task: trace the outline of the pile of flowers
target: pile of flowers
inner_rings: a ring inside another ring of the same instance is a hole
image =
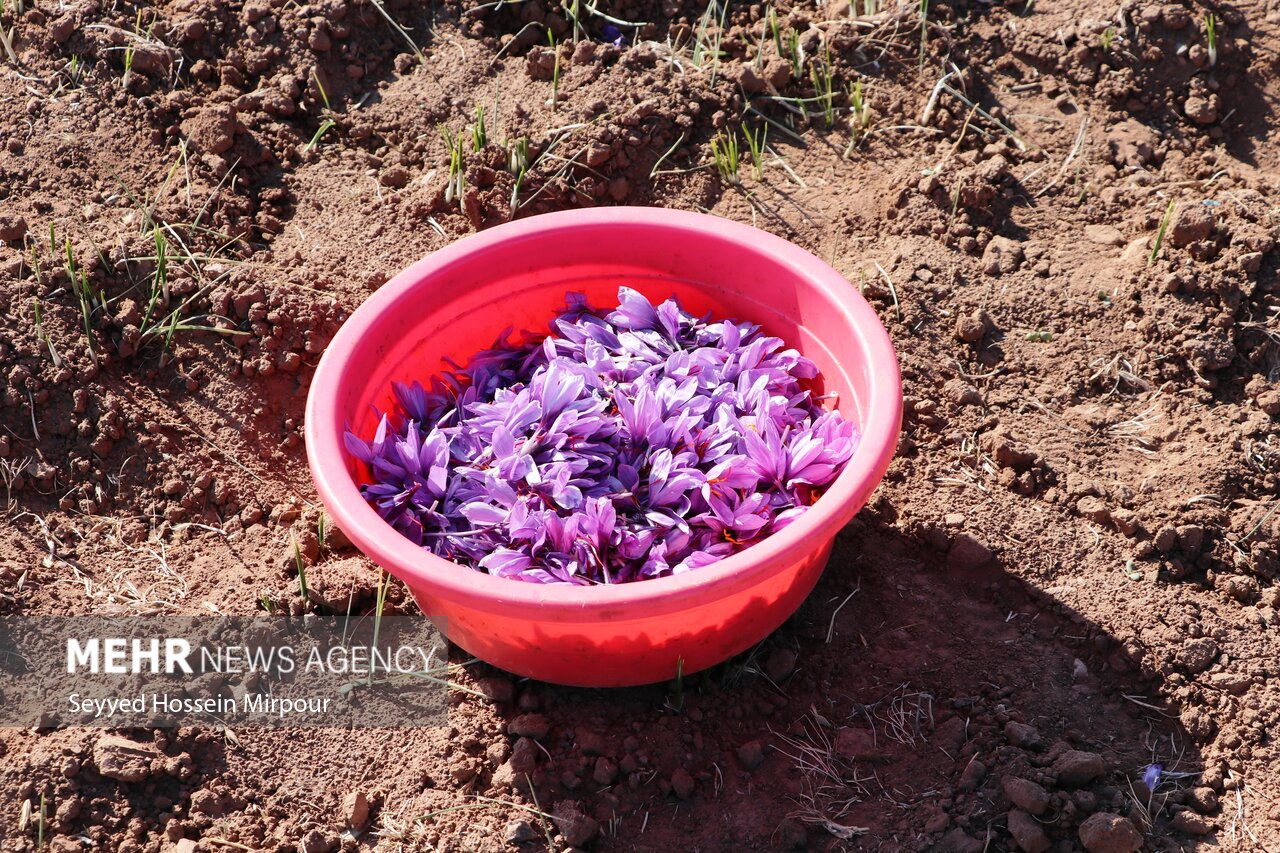
[[[671,298],[656,307],[635,290],[621,288],[615,310],[594,311],[579,293],[567,296],[568,307],[551,323],[551,334],[512,344],[505,333],[493,347],[424,385],[394,383],[395,408],[381,418],[370,442],[347,431],[346,450],[367,465],[371,481],[360,488],[365,498],[394,529],[437,555],[497,576],[541,583],[618,583],[667,576],[707,566],[776,532],[805,512],[851,457],[859,438],[854,424],[821,407],[806,387],[818,374],[814,363],[750,323],[693,317]]]

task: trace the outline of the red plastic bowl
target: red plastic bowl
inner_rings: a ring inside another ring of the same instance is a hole
[[[505,224],[458,241],[409,267],[378,290],[343,325],[320,360],[308,397],[305,430],[309,463],[319,494],[335,523],[365,554],[406,583],[422,610],[451,640],[473,655],[516,674],[571,686],[616,686],[652,683],[707,668],[753,646],[793,613],[816,584],[840,528],[860,509],[883,475],[895,449],[900,425],[901,387],[895,352],[879,319],[853,286],[823,261],[778,237],[718,217],[663,209],[615,207],[548,214]],[[784,530],[718,563],[676,576],[613,586],[554,586],[493,577],[444,560],[414,545],[386,524],[358,493],[355,464],[342,446],[347,425],[366,438],[376,427],[371,407],[390,409],[392,380],[424,380],[443,369],[445,355],[463,363],[504,330],[545,330],[569,291],[584,292],[596,306],[614,305],[622,283],[656,301],[675,295],[689,312],[754,321],[813,360],[845,416],[858,422],[862,440],[846,468],[812,508]]]

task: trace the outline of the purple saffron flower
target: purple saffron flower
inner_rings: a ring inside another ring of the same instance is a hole
[[[552,322],[550,336],[527,334],[516,343],[507,331],[488,349],[428,382],[393,383],[394,409],[382,415],[369,442],[347,431],[345,448],[369,473],[361,494],[395,530],[440,556],[501,577],[536,583],[623,583],[704,568],[784,527],[802,515],[846,463],[859,442],[855,425],[817,406],[808,392],[818,373],[812,362],[750,323],[693,317],[671,299],[656,306],[635,290],[620,288],[616,310],[596,312],[580,294],[567,294],[565,311]]]
[[[620,28],[610,23],[606,23],[601,26],[600,34],[603,41],[610,44],[621,47],[625,44],[625,36]]]
[[[1148,765],[1145,769],[1143,775],[1143,781],[1149,791],[1154,792],[1160,784],[1163,769],[1161,764],[1154,763]]]

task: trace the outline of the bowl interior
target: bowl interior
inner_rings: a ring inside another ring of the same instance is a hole
[[[689,234],[686,229],[616,224],[605,224],[571,233],[518,236],[478,252],[426,267],[417,264],[400,275],[417,279],[382,310],[355,348],[338,390],[338,404],[351,428],[367,440],[376,426],[375,408],[386,412],[393,404],[391,381],[424,381],[448,368],[446,357],[460,363],[491,345],[504,330],[545,332],[572,290],[583,293],[594,307],[615,307],[619,285],[634,288],[656,303],[674,295],[691,314],[753,321],[814,361],[823,379],[815,391],[837,394],[832,404],[865,431],[870,389],[866,344],[852,326],[848,315],[824,286],[816,285],[807,271],[788,264],[766,251],[708,233]],[[842,287],[853,287],[822,266]],[[348,470],[356,475],[356,464],[348,459]]]

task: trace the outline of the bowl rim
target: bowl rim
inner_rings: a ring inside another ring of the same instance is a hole
[[[839,272],[809,252],[780,237],[744,224],[708,214],[666,209],[622,206],[553,212],[505,223],[467,236],[425,256],[389,280],[354,311],[330,341],[312,377],[307,398],[304,434],[309,467],[320,498],[339,529],[369,558],[404,581],[415,595],[422,591],[484,611],[532,617],[528,607],[557,609],[564,620],[588,622],[639,618],[632,610],[643,609],[646,616],[685,609],[746,590],[789,565],[788,551],[812,551],[818,536],[825,543],[855,514],[848,507],[863,502],[880,481],[896,449],[901,419],[901,383],[898,361],[889,336],[874,310]],[[494,576],[454,563],[417,546],[385,522],[361,495],[347,468],[337,391],[351,355],[380,316],[407,293],[466,257],[518,238],[584,227],[638,227],[682,231],[734,244],[746,254],[763,254],[795,270],[797,279],[824,291],[858,330],[869,377],[866,423],[853,456],[819,501],[795,521],[765,539],[706,568],[627,584],[587,586],[538,584]]]

